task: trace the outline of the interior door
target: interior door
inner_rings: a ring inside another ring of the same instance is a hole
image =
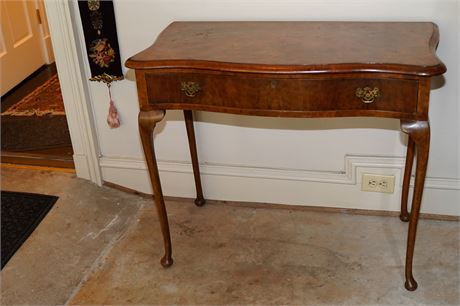
[[[39,22],[35,7],[35,2],[24,0],[0,0],[1,29],[0,30],[0,87],[1,95],[3,95],[35,71],[45,63],[42,44],[39,29]]]

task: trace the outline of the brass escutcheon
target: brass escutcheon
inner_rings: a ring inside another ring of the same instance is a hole
[[[186,82],[181,82],[181,91],[183,91],[187,97],[195,97],[198,92],[201,91],[201,88],[198,83],[190,81]]]
[[[369,104],[374,102],[376,98],[380,97],[381,95],[379,88],[376,87],[372,88],[368,87],[363,87],[365,88],[357,88],[356,91],[356,97],[361,98],[363,103]]]

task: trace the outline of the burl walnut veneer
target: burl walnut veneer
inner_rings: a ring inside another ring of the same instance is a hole
[[[434,23],[420,22],[395,23],[389,22],[174,22],[163,31],[152,46],[128,59],[125,66],[135,69],[140,107],[139,122],[140,133],[154,193],[164,241],[165,254],[160,263],[166,268],[173,263],[169,227],[154,150],[152,134],[156,123],[162,120],[167,109],[182,109],[184,113],[197,192],[196,205],[200,206],[204,204],[193,124],[193,110],[276,117],[344,117],[359,116],[397,118],[401,120],[401,130],[409,135],[405,172],[403,182],[400,220],[409,221],[405,273],[407,290],[415,290],[418,286],[412,274],[412,265],[415,239],[429,152],[430,132],[428,113],[431,77],[445,73],[446,69],[435,53],[439,38],[438,28]],[[407,209],[408,191],[415,150],[417,157],[415,183],[411,213]]]

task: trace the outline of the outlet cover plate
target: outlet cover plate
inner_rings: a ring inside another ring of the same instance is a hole
[[[368,174],[364,173],[362,176],[362,183],[361,190],[364,191],[374,192],[387,193],[393,193],[395,184],[395,176],[391,176],[374,174]]]

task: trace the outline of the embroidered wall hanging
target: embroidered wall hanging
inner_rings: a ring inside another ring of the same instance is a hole
[[[120,127],[120,119],[111,94],[111,89],[112,82],[122,80],[123,78],[121,62],[116,27],[114,9],[112,0],[89,0],[85,1],[78,1],[79,8],[84,34],[86,47],[91,73],[90,81],[104,82],[108,88],[110,105],[107,120],[108,125],[112,128]]]

